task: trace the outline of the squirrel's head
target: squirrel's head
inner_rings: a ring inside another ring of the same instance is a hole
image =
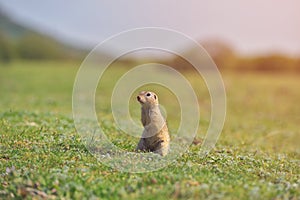
[[[139,101],[142,106],[145,105],[158,105],[158,98],[156,94],[152,92],[148,91],[142,91],[142,93],[141,91],[137,97],[138,102]]]

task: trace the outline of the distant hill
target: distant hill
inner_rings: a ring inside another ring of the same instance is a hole
[[[0,9],[0,29],[1,33],[9,36],[13,38],[14,39],[18,39],[27,34],[32,34],[35,32],[15,22],[9,18],[1,8]]]
[[[76,48],[68,44],[63,43],[57,40],[52,37],[31,29],[11,19],[0,7],[0,61],[4,62],[8,62],[13,59],[78,59],[82,59],[88,53],[87,50],[81,49]]]

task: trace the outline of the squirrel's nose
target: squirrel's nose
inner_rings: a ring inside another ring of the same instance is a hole
[[[140,101],[140,96],[137,96],[137,100]]]

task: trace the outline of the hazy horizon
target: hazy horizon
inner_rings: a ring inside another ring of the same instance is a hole
[[[139,1],[137,0],[128,2],[118,1],[111,2],[107,1],[90,1],[87,3],[84,1],[66,1],[62,2],[57,0],[51,1],[42,1],[33,0],[23,1],[9,0],[11,1],[0,0],[0,5],[8,15],[15,20],[67,42],[77,45],[89,47],[91,48],[110,36],[129,29],[144,27],[159,27],[171,29],[181,32],[199,41],[216,38],[230,44],[239,53],[249,55],[253,54],[278,53],[282,53],[290,55],[300,55],[300,13],[298,9],[300,6],[300,2],[296,0],[281,1],[277,0],[273,1],[269,0],[261,1],[243,2],[236,0],[232,0],[224,2],[219,2],[215,0],[207,2],[199,1],[192,1],[175,3],[171,1]]]

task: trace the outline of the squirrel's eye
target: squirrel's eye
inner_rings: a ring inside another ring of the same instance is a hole
[[[147,93],[146,96],[151,96],[151,94],[149,93]]]

